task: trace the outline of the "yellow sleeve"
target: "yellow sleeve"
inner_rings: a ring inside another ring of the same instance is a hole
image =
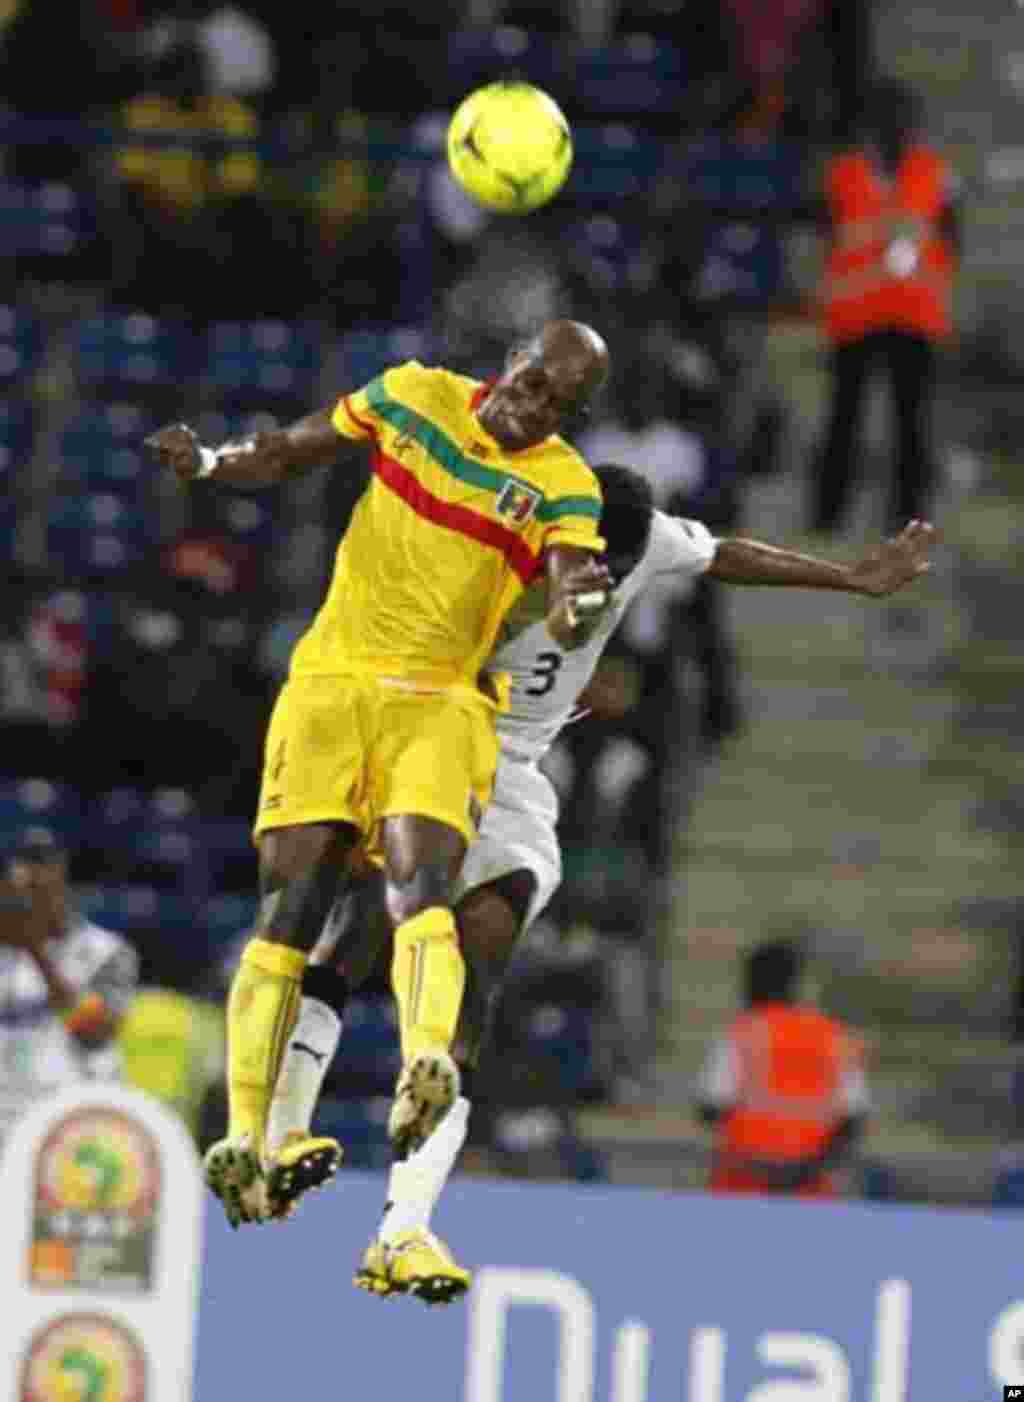
[[[355,440],[364,440],[376,436],[390,402],[409,382],[428,372],[419,362],[411,361],[385,371],[361,389],[340,397],[332,416],[333,427],[344,437]]]
[[[544,506],[545,528],[543,548],[563,544],[602,553],[606,543],[599,533],[602,499],[599,485],[596,478],[579,454],[566,446],[548,490],[548,498]]]

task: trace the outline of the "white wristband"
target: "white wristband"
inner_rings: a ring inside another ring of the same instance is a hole
[[[204,445],[197,445],[200,458],[200,466],[196,473],[196,478],[205,478],[211,476],[219,464],[219,455],[217,451]]]

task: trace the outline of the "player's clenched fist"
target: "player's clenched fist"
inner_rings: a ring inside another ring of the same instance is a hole
[[[144,440],[144,444],[157,458],[163,466],[174,471],[180,480],[186,483],[194,480],[201,474],[202,462],[201,444],[197,434],[183,422],[166,426],[155,432]]]

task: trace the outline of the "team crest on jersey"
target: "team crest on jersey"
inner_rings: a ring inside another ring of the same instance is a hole
[[[541,493],[517,481],[509,479],[498,495],[496,507],[498,515],[509,520],[514,526],[523,526],[531,519],[542,499]]]

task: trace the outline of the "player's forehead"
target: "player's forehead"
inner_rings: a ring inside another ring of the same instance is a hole
[[[552,385],[562,393],[574,395],[585,386],[593,370],[592,359],[582,347],[537,341],[524,348],[515,359],[512,372],[515,377],[543,374]]]

